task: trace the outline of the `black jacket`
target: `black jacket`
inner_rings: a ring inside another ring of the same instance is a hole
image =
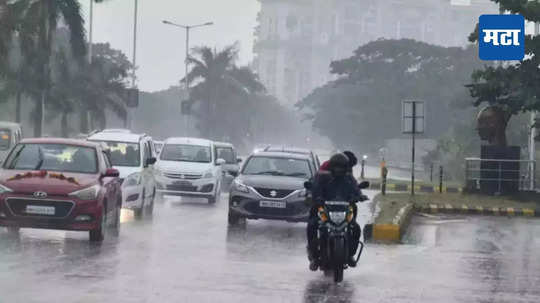
[[[341,178],[334,178],[329,172],[320,172],[315,177],[313,183],[312,192],[313,202],[315,207],[323,206],[325,201],[339,201],[358,202],[361,198],[362,195],[357,182],[351,174]]]

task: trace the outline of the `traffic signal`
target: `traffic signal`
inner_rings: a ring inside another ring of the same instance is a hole
[[[532,123],[531,129],[534,128],[536,129],[536,135],[534,139],[536,141],[540,141],[540,118],[535,118],[534,121],[533,125]]]
[[[131,108],[138,107],[139,103],[139,92],[138,88],[128,88],[127,91],[126,105]]]
[[[191,115],[191,108],[192,104],[189,100],[185,100],[181,102],[181,113],[184,115]]]

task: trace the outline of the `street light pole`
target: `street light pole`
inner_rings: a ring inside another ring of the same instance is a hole
[[[361,179],[364,179],[365,177],[365,166],[367,158],[368,158],[367,155],[363,155],[363,157],[361,163]]]
[[[185,76],[184,83],[186,95],[186,100],[189,100],[190,96],[190,92],[188,75],[189,71],[189,49],[190,29],[194,28],[213,25],[213,22],[207,22],[203,24],[191,25],[185,25],[177,24],[163,19],[162,23],[173,26],[182,28],[186,30],[186,40],[185,63]],[[185,123],[185,134],[187,135],[189,131],[190,126],[189,119],[189,115],[185,115],[184,119]]]
[[[186,32],[186,42],[185,63],[185,90],[186,100],[190,100],[189,82],[188,77],[189,67],[189,40],[190,26],[185,26]],[[191,133],[190,130],[190,119],[189,115],[184,115],[184,125],[186,137]]]
[[[132,81],[132,88],[136,87],[136,66],[137,44],[137,36],[138,14],[138,0],[135,0],[134,5],[134,17],[133,40],[133,58],[132,62],[133,66]],[[130,108],[129,110],[128,108],[128,117],[129,129],[133,129],[134,112],[135,110],[134,108]],[[138,93],[138,90],[135,90],[136,93]]]

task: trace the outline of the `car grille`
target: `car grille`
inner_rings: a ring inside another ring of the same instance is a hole
[[[291,194],[295,190],[283,190],[275,189],[259,188],[255,188],[256,191],[261,195],[268,198],[284,198]],[[274,193],[274,195],[271,194]]]
[[[67,201],[40,200],[26,199],[9,199],[6,201],[9,208],[15,216],[32,217],[55,218],[64,218],[68,216],[71,212],[75,205],[73,202]],[[27,214],[26,209],[28,205],[40,206],[51,207],[55,207],[55,215],[49,215]]]
[[[188,185],[167,185],[166,188],[167,190],[176,191],[195,192],[197,192],[197,188],[196,186]]]
[[[202,178],[202,174],[187,174],[177,173],[165,172],[164,175],[165,177],[175,179],[194,180],[200,179]]]

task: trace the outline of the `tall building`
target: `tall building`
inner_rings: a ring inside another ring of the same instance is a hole
[[[410,38],[428,43],[446,46],[465,46],[468,42],[467,37],[473,30],[480,14],[499,12],[497,6],[489,0],[260,0],[261,10],[258,16],[254,50],[255,55],[254,66],[269,92],[285,104],[292,106],[315,88],[333,79],[329,71],[329,66],[331,61],[351,56],[354,50],[365,43],[381,38],[393,39]]]

